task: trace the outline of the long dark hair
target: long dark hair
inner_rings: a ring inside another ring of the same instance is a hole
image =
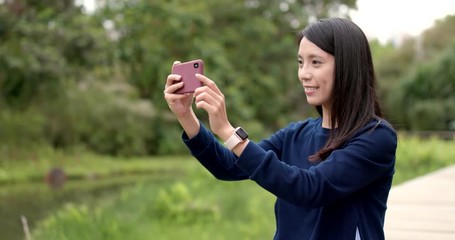
[[[354,23],[348,19],[337,18],[321,19],[308,26],[297,35],[298,45],[304,36],[310,41],[326,52],[334,56],[335,60],[334,83],[331,99],[331,126],[337,128],[331,131],[330,136],[324,147],[309,158],[312,161],[324,160],[329,156],[332,151],[340,147],[347,141],[361,128],[374,119],[378,119],[383,117],[382,109],[375,91],[375,83],[376,79],[374,69],[371,52],[367,38],[361,29]],[[317,110],[322,117],[322,106],[316,106]]]

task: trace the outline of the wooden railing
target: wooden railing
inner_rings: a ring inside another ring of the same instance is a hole
[[[424,139],[434,137],[445,140],[451,140],[455,139],[455,131],[399,131],[399,133],[405,136],[414,136],[419,137]]]

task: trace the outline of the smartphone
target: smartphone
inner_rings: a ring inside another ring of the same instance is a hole
[[[172,73],[180,75],[182,78],[180,80],[184,82],[184,86],[180,89],[175,92],[176,93],[182,94],[187,93],[192,93],[196,90],[195,89],[201,86],[202,86],[202,84],[195,76],[196,73],[201,74],[203,74],[203,67],[204,65],[202,60],[199,59],[186,62],[175,64],[173,65],[172,69]]]

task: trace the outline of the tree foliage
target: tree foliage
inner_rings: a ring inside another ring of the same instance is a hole
[[[385,102],[385,110],[391,121],[400,129],[425,130],[444,130],[453,129],[454,123],[453,110],[451,106],[454,98],[453,83],[455,76],[450,65],[455,53],[452,49],[455,43],[455,16],[448,16],[436,22],[435,26],[423,32],[419,37],[408,37],[402,40],[401,44],[397,45],[391,42],[385,45],[381,45],[376,42],[372,44],[377,74],[379,81],[380,96]]]
[[[312,17],[323,17],[336,12],[344,6],[353,7],[356,1],[264,1],[244,0],[224,1],[210,0],[194,2],[186,1],[151,1],[145,0],[133,2],[131,1],[106,1],[101,16],[107,16],[114,26],[113,30],[118,36],[117,56],[123,61],[122,65],[129,82],[138,89],[142,97],[151,98],[154,106],[159,112],[168,110],[161,98],[164,82],[174,60],[184,61],[199,58],[205,61],[206,75],[217,82],[226,96],[229,114],[233,122],[246,122],[253,135],[263,133],[263,129],[275,129],[282,126],[287,120],[300,118],[311,113],[306,107],[304,113],[295,107],[305,102],[301,89],[295,87],[297,83],[295,56],[297,48],[295,41],[295,34]]]
[[[419,38],[421,38],[421,46],[419,47],[420,55],[426,59],[430,59],[438,56],[441,52],[445,51],[447,47],[453,44],[455,40],[455,15],[449,15],[444,18],[436,21],[435,26],[426,30],[422,34]]]
[[[27,124],[26,120],[13,123],[22,116],[30,119],[30,138],[60,148],[82,145],[93,151],[110,154],[135,155],[175,153],[185,151],[183,144],[175,144],[180,129],[168,109],[163,98],[163,87],[174,60],[186,61],[197,58],[205,60],[205,74],[217,83],[225,95],[230,119],[233,124],[242,124],[254,138],[260,138],[292,121],[303,119],[317,113],[307,103],[297,78],[295,34],[313,19],[330,16],[346,16],[348,9],[355,7],[356,0],[319,0],[309,1],[273,0],[269,1],[243,0],[222,1],[216,0],[191,1],[177,0],[112,0],[98,1],[100,7],[93,13],[88,14],[72,0],[57,1],[5,0],[0,6],[0,104],[3,114],[0,120],[0,126],[13,126]],[[449,91],[453,77],[451,69],[453,51],[446,50],[453,41],[455,34],[453,27],[454,17],[446,17],[419,38],[406,38],[401,45],[371,42],[380,88],[380,95],[386,102],[386,112],[392,121],[411,129],[447,128],[452,120],[453,93]],[[0,136],[0,142],[17,142],[15,131],[11,130]],[[199,116],[206,122],[206,115],[200,111]],[[424,64],[438,58],[445,60]],[[439,57],[443,51],[447,51],[443,58]],[[416,118],[424,119],[417,123]]]
[[[412,74],[399,83],[395,92],[391,93],[391,100],[395,107],[390,109],[393,115],[396,116],[399,123],[408,129],[419,130],[446,130],[454,128],[455,120],[455,88],[455,44],[446,48],[446,52],[434,63],[422,65]]]
[[[72,78],[77,78],[81,72],[89,70],[101,61],[96,53],[101,50],[103,30],[97,26],[91,21],[89,16],[82,14],[80,7],[76,7],[71,0],[55,1],[12,0],[0,5],[0,65],[0,84],[1,98],[6,104],[18,107],[25,108],[32,102],[40,98],[57,97],[62,82]]]

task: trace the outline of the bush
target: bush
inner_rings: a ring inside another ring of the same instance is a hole
[[[211,222],[218,220],[220,216],[219,210],[217,206],[212,206],[204,202],[198,201],[195,199],[188,186],[181,182],[177,182],[168,189],[160,189],[155,205],[154,215],[165,221],[174,224],[194,224],[194,221]]]
[[[85,87],[75,86],[68,86],[65,95],[44,106],[42,112],[46,121],[44,132],[47,141],[56,148],[70,148],[81,145],[94,152],[103,154],[125,156],[134,156],[184,152],[184,144],[175,144],[179,129],[177,123],[169,123],[158,113],[153,112],[152,106],[149,101],[136,99],[137,97],[121,93],[106,92],[106,86],[97,86],[93,84]]]
[[[86,204],[74,205],[69,205],[52,214],[47,218],[41,221],[33,231],[34,239],[134,239],[138,240],[147,239],[267,239],[272,237],[274,229],[273,204],[275,197],[251,181],[233,182],[221,182],[210,176],[194,159],[191,165],[190,159],[182,159],[186,164],[171,165],[187,174],[175,176],[174,180],[168,181],[163,180],[145,184],[141,184],[125,189],[118,196],[100,199],[95,205],[90,207]],[[396,158],[396,173],[394,177],[394,185],[427,173],[448,165],[455,163],[455,140],[444,141],[434,138],[425,140],[415,137],[410,137],[400,134]],[[164,165],[170,159],[162,159]]]
[[[455,45],[448,47],[444,54],[436,61],[418,67],[415,72],[402,79],[394,90],[390,92],[387,102],[388,112],[393,123],[397,123],[405,129],[418,130],[451,130],[455,121],[455,107],[454,103],[455,81]]]
[[[77,238],[71,238],[72,239],[86,240],[97,239],[123,239],[117,237],[121,235],[120,232],[119,221],[103,216],[101,208],[91,209],[85,205],[81,205],[67,204],[62,210],[51,216],[41,223],[41,226],[33,233],[36,235],[36,239],[68,239],[73,236],[77,236]],[[63,221],[65,225],[62,224]]]
[[[100,199],[99,203],[91,209],[84,204],[65,207],[39,223],[33,233],[33,239],[39,240],[44,239],[134,239],[138,240],[155,239],[211,239],[264,239],[272,237],[274,229],[273,202],[275,198],[252,182],[248,181],[233,183],[220,182],[210,177],[201,167],[194,163],[190,169],[186,169],[189,173],[182,181],[139,184],[123,191],[115,198],[108,200]],[[193,166],[197,166],[197,170],[194,170]]]
[[[0,132],[1,154],[9,158],[24,158],[24,154],[35,148],[48,147],[65,150],[78,149],[86,149],[91,152],[102,154],[118,156],[140,156],[149,155],[186,153],[188,152],[184,145],[179,139],[182,130],[176,121],[167,120],[164,113],[154,112],[151,102],[147,100],[141,100],[128,91],[120,92],[108,92],[109,86],[97,83],[85,84],[67,83],[65,87],[61,89],[58,97],[38,101],[26,110],[10,110],[5,107],[0,112],[0,124],[3,128]]]
[[[5,161],[11,159],[36,159],[36,152],[46,148],[46,140],[43,133],[43,127],[45,124],[45,119],[41,114],[31,111],[20,112],[11,110],[4,108],[0,113],[0,160]]]
[[[394,178],[394,184],[398,184],[413,178],[455,163],[455,139],[448,141],[441,140],[436,138],[424,139],[407,136],[400,133],[396,158],[396,172]]]

